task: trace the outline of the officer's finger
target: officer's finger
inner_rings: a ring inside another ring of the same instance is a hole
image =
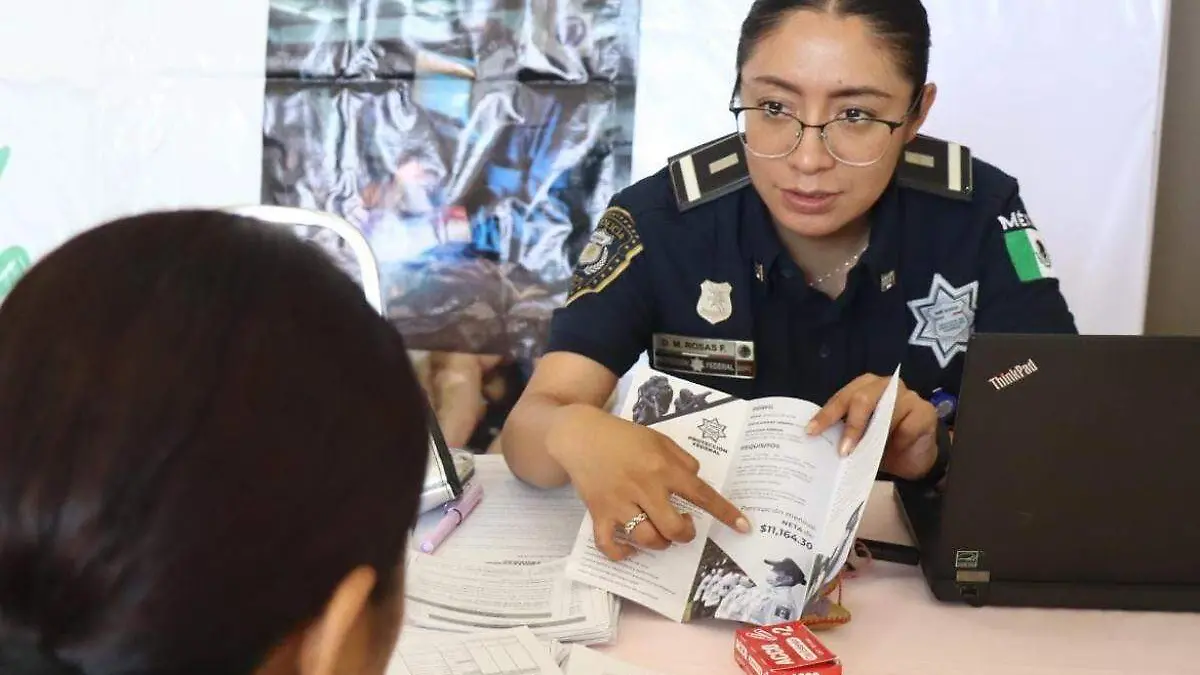
[[[847,456],[852,452],[861,438],[877,405],[884,388],[872,385],[866,385],[859,388],[849,396],[842,437],[839,443],[838,451],[841,456]]]
[[[670,487],[672,492],[681,496],[733,529],[744,534],[750,532],[750,524],[747,518],[730,502],[707,483],[697,476],[689,474],[684,474]]]
[[[681,514],[671,503],[667,494],[663,494],[651,499],[641,501],[655,530],[667,540],[680,543],[690,542],[695,536],[694,522],[689,514]]]
[[[833,395],[825,405],[817,412],[806,426],[805,431],[810,435],[819,435],[836,423],[844,418],[848,411],[853,394],[876,377],[868,374],[856,378]]]
[[[652,518],[648,517],[647,519],[636,525],[630,533],[626,536],[643,548],[654,550],[664,550],[671,544],[666,538],[662,536]]]
[[[893,418],[893,426],[889,439],[889,449],[903,450],[913,445],[919,438],[936,432],[937,422],[937,414],[932,405],[922,399],[916,393],[909,393],[897,401],[896,408]]]
[[[616,535],[617,521],[612,518],[594,518],[593,526],[595,545],[605,556],[614,561],[620,561],[635,554],[636,549],[628,544],[617,540]]]

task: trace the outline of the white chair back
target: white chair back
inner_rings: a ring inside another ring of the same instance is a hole
[[[325,229],[344,241],[353,254],[359,271],[360,281],[366,299],[381,315],[385,315],[378,264],[370,245],[361,232],[349,222],[334,214],[296,207],[265,205],[246,205],[225,209],[233,213],[271,223],[288,226]]]
[[[245,205],[226,208],[226,212],[259,220],[267,223],[294,228],[298,236],[320,241],[322,232],[331,233],[347,245],[354,258],[353,264],[357,267],[360,285],[368,302],[382,316],[386,317],[377,260],[365,236],[349,222],[334,214],[297,207],[266,205]],[[454,453],[446,445],[436,418],[430,408],[430,455],[421,496],[420,510],[424,512],[437,507],[461,495],[464,480],[473,473],[474,466],[473,457],[468,453]],[[428,353],[409,351],[410,358],[419,370]]]

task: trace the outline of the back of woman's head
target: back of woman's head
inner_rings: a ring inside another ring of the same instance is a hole
[[[368,305],[359,288],[320,252],[277,227],[217,212],[152,213],[116,221],[77,236],[35,265],[0,306],[0,672],[23,673],[252,673],[279,644],[321,615],[340,581],[364,566],[375,571],[374,599],[381,602],[401,583],[396,574],[413,520],[428,453],[426,407],[400,336]]]
[[[795,11],[803,10],[828,12],[841,17],[857,17],[871,26],[878,38],[889,46],[900,70],[913,84],[916,93],[926,84],[931,46],[930,28],[927,13],[921,0],[755,0],[742,24],[737,51],[736,66],[738,75],[760,41],[777,28],[788,15]]]

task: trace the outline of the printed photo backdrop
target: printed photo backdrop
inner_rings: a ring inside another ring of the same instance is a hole
[[[545,345],[550,313],[564,301],[572,265],[613,192],[629,184],[640,5],[636,0],[270,0],[263,133],[263,203],[314,208],[340,214],[363,231],[379,259],[387,315],[414,350],[432,351],[431,368],[460,368],[483,379],[476,392],[457,392],[458,404],[437,405],[451,445],[488,448]]]

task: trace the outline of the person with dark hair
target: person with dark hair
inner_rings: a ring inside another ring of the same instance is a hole
[[[360,288],[315,246],[301,241],[284,228],[221,212],[183,211],[144,214],[110,222],[74,237],[33,266],[0,307],[0,672],[10,675],[207,675],[384,673],[401,619],[402,556],[413,524],[428,456],[429,412],[401,338],[368,303]]]
[[[756,0],[741,27],[728,135],[674,156],[666,168],[617,193],[598,224],[588,264],[577,266],[567,300],[554,316],[546,354],[507,421],[503,449],[516,476],[545,488],[572,482],[594,518],[597,547],[616,560],[636,551],[613,534],[629,524],[635,544],[657,550],[695,537],[694,523],[670,505],[671,494],[682,496],[741,533],[752,529],[743,514],[698,477],[696,460],[661,434],[606,414],[599,406],[644,350],[657,368],[744,399],[783,395],[825,404],[807,428],[817,435],[842,421],[838,450],[845,456],[857,445],[897,365],[902,378],[881,471],[890,477],[937,486],[945,471],[964,353],[974,332],[1075,333],[1076,328],[1042,240],[1025,210],[1016,179],[974,156],[966,146],[920,134],[938,93],[927,77],[931,43],[928,16],[920,0]]]

